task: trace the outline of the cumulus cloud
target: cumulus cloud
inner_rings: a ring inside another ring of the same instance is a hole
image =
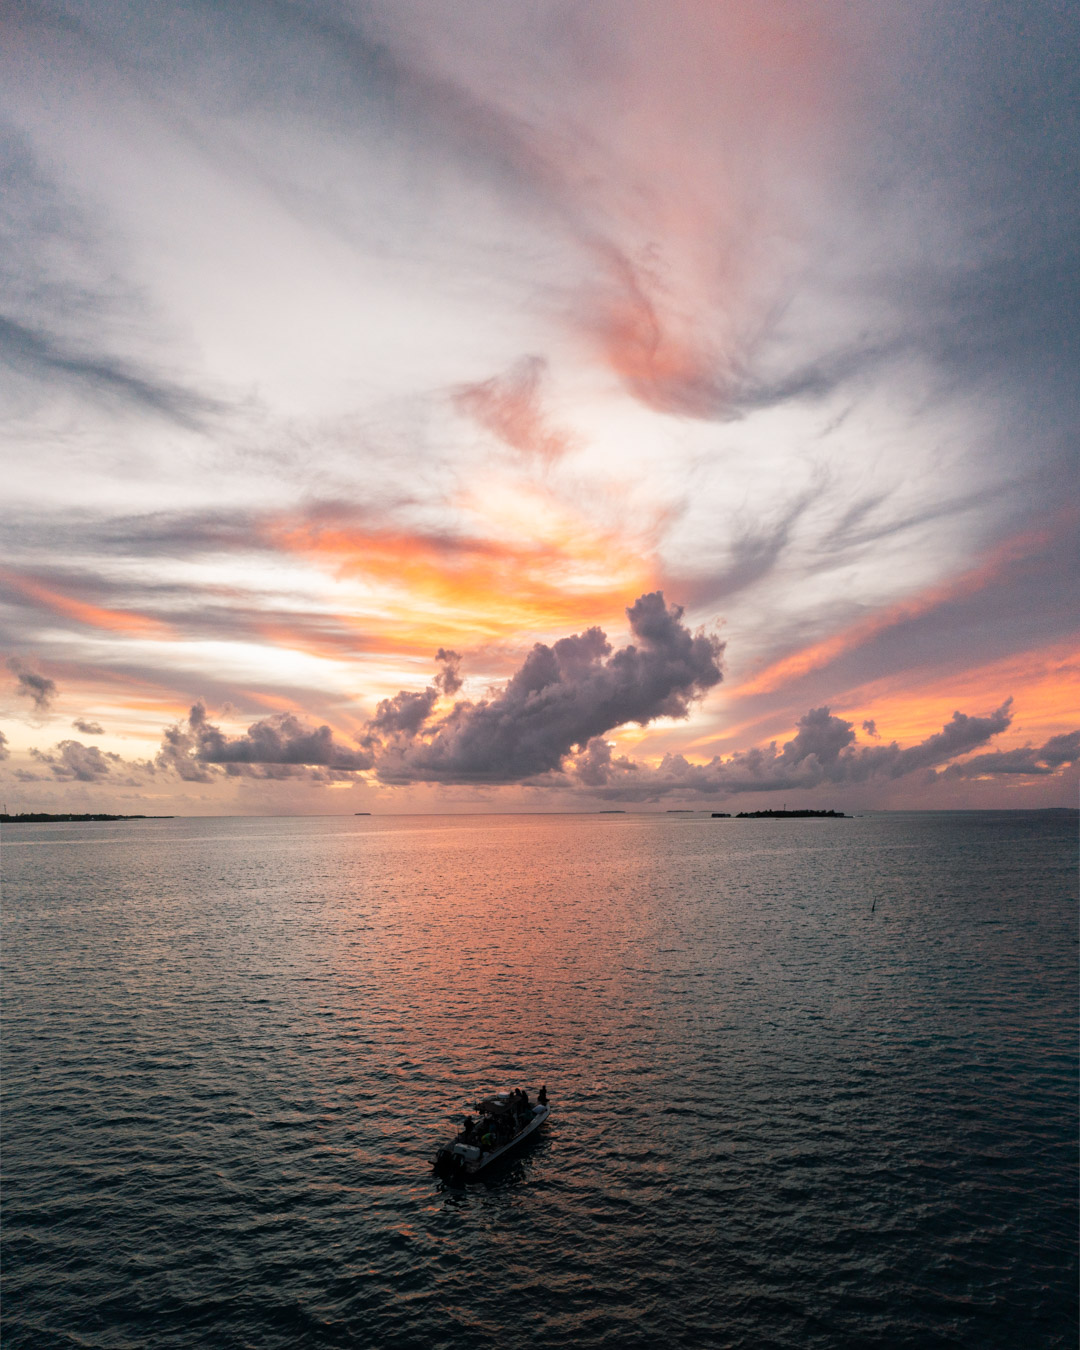
[[[950,766],[945,770],[943,776],[951,778],[972,778],[1001,775],[1049,776],[1065,766],[1080,761],[1080,730],[1051,737],[1042,747],[1027,746],[1008,751],[983,754]]]
[[[0,729],[0,761],[7,759],[10,755],[10,751],[7,738],[4,732]]]
[[[174,724],[164,729],[162,742],[154,761],[158,768],[175,772],[185,782],[208,783],[214,780],[215,773],[197,758],[197,740],[187,722]]]
[[[9,668],[17,676],[17,693],[31,699],[37,712],[48,712],[58,692],[57,685],[52,679],[34,671],[17,657],[11,657],[8,661]]]
[[[416,735],[433,710],[438,698],[438,689],[429,685],[422,693],[402,691],[390,698],[381,701],[377,706],[375,715],[369,720],[365,742],[370,745],[376,744],[382,739],[400,736],[410,738]]]
[[[95,735],[99,736],[104,734],[104,728],[98,723],[81,718],[75,718],[72,723],[73,727],[85,735]]]
[[[291,713],[282,713],[253,723],[241,736],[229,737],[208,720],[206,707],[199,701],[191,708],[187,721],[166,728],[155,763],[161,768],[174,770],[185,781],[210,782],[218,765],[230,776],[290,777],[303,772],[318,778],[350,775],[371,767],[372,757],[368,749],[347,747],[335,739],[329,726],[312,727]]]
[[[837,785],[896,779],[920,770],[932,771],[982,745],[1008,728],[1012,717],[1009,700],[987,716],[975,717],[956,711],[942,730],[903,750],[895,741],[887,745],[858,745],[853,724],[832,714],[827,706],[810,710],[800,719],[795,736],[779,748],[776,742],[696,765],[681,755],[667,755],[656,769],[626,759],[612,757],[610,747],[602,740],[590,742],[568,767],[568,777],[608,798],[645,799],[671,792],[689,792],[714,795],[813,788],[826,783]],[[1050,755],[1069,753],[1068,744],[1048,750]],[[1054,739],[1068,743],[1068,736]]]
[[[457,652],[440,648],[435,656],[440,668],[432,683],[421,692],[402,691],[378,704],[374,715],[369,721],[361,743],[368,749],[376,750],[384,741],[415,738],[432,714],[441,694],[451,698],[463,685],[460,669],[461,656]]]
[[[692,633],[682,622],[682,607],[666,604],[661,591],[641,596],[627,611],[635,642],[614,652],[604,632],[595,627],[548,645],[538,643],[500,693],[479,702],[458,701],[447,715],[430,722],[435,703],[433,686],[420,695],[403,692],[380,704],[368,727],[368,744],[377,747],[377,773],[383,782],[512,783],[557,770],[571,750],[629,721],[644,724],[660,717],[685,718],[692,703],[720,681],[722,644],[709,635]],[[445,653],[443,668],[456,670]]]
[[[854,725],[825,706],[811,709],[798,721],[793,738],[697,763],[669,753],[656,768],[615,754],[604,733],[633,721],[643,725],[661,717],[686,717],[691,705],[720,681],[723,646],[715,637],[690,631],[682,621],[683,610],[656,592],[641,596],[627,611],[634,642],[616,651],[598,627],[548,645],[537,643],[507,684],[481,701],[458,700],[447,711],[438,704],[462,688],[459,653],[438,649],[439,674],[422,692],[402,691],[380,702],[353,747],[337,741],[328,725],[314,727],[289,712],[262,719],[233,737],[211,722],[203,702],[195,703],[185,721],[167,728],[155,764],[191,782],[210,782],[219,774],[268,778],[304,777],[317,781],[347,780],[373,767],[382,783],[520,783],[578,789],[609,799],[648,800],[669,793],[719,795],[892,781],[921,771],[927,779],[999,775],[1048,775],[1080,760],[1080,730],[1052,737],[1043,746],[969,756],[1008,729],[1012,721],[1011,698],[988,714],[975,716],[957,710],[941,730],[908,747],[882,742],[875,722],[866,720],[861,728],[876,744],[860,743]],[[49,756],[31,752],[57,776],[98,782],[119,757],[65,741]]]
[[[94,745],[85,745],[80,741],[61,741],[48,752],[31,749],[30,757],[48,769],[52,776],[64,783],[103,783],[106,779],[114,783],[134,784],[137,780],[130,775],[154,771],[154,765],[141,760],[130,763],[111,751],[102,752]],[[129,771],[127,778],[117,780],[113,774],[116,769]],[[32,783],[38,775],[22,773],[19,777]]]
[[[454,651],[441,648],[436,652],[436,660],[440,666],[440,670],[434,682],[446,697],[451,697],[460,690],[464,682],[460,674],[461,655]]]

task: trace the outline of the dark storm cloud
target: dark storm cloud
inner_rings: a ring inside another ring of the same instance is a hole
[[[213,766],[221,766],[232,776],[252,773],[256,776],[279,777],[293,776],[292,770],[304,771],[317,768],[348,776],[371,767],[373,757],[365,750],[346,746],[335,740],[329,726],[312,727],[290,713],[282,713],[253,723],[241,736],[229,737],[209,721],[205,707],[200,701],[192,707],[186,723],[167,728],[156,761],[159,768],[174,770],[187,781],[210,782]]]
[[[83,734],[99,736],[104,734],[104,729],[100,724],[80,718],[76,718],[72,723],[72,726]]]
[[[399,695],[383,704],[368,728],[370,737],[383,743],[375,767],[384,782],[514,783],[558,768],[572,748],[627,722],[647,723],[659,717],[686,717],[691,704],[722,679],[719,662],[723,646],[715,638],[691,632],[682,622],[682,607],[666,605],[660,592],[643,595],[627,611],[635,643],[615,651],[599,627],[552,644],[536,644],[517,672],[497,696],[478,702],[459,701],[448,714],[430,725],[415,720],[427,695]]]
[[[16,676],[17,685],[16,692],[20,695],[30,698],[38,712],[48,712],[58,692],[55,681],[32,670],[17,657],[12,657],[8,659],[8,667]]]
[[[781,747],[774,743],[696,765],[679,755],[667,755],[656,770],[613,755],[604,741],[591,742],[570,767],[570,777],[597,794],[612,799],[643,800],[674,792],[721,795],[749,792],[789,790],[893,780],[921,771],[932,771],[982,745],[1008,728],[1012,717],[1008,701],[991,714],[976,718],[957,711],[941,731],[904,750],[895,742],[888,745],[858,746],[852,723],[833,715],[827,707],[810,710],[800,719],[796,736]]]

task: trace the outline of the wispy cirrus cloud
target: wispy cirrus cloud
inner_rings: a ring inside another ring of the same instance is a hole
[[[5,186],[5,207],[0,216],[0,241],[4,245],[0,273],[5,298],[0,316],[0,364],[8,368],[10,397],[15,376],[32,398],[55,398],[59,390],[109,410],[153,415],[195,431],[220,419],[226,405],[175,369],[170,371],[146,358],[145,348],[161,347],[147,298],[121,280],[102,224],[65,189],[26,137],[0,117],[0,170]]]
[[[552,426],[542,407],[541,392],[546,363],[541,357],[525,357],[505,374],[482,382],[464,386],[456,392],[454,400],[456,406],[505,444],[527,457],[534,457],[547,465],[557,460],[574,446],[576,438],[570,433]]]
[[[72,621],[79,626],[119,633],[159,639],[173,636],[170,627],[159,619],[127,610],[96,605],[48,586],[34,578],[5,569],[0,569],[0,595],[5,590],[14,591],[48,613]]]
[[[54,335],[0,315],[0,361],[16,371],[53,387],[58,378],[90,396],[131,404],[144,410],[167,416],[191,428],[199,428],[210,413],[221,411],[221,404],[196,390],[185,388],[119,357],[112,358],[98,352],[66,345]]]
[[[1078,515],[1068,506],[1034,529],[1028,529],[998,544],[977,566],[891,605],[883,606],[817,642],[779,658],[740,683],[736,695],[742,699],[794,685],[812,673],[829,667],[845,656],[868,649],[890,634],[911,634],[920,628],[971,626],[974,621],[996,625],[1003,592],[1026,592],[1043,600],[1031,609],[1026,623],[1044,624],[1048,632],[1068,631],[1068,617],[1046,601],[1059,594],[1058,575],[1069,570],[1076,546]],[[1032,634],[1026,627],[1016,632],[1021,641],[1031,641]],[[920,648],[912,644],[911,651],[918,658]]]

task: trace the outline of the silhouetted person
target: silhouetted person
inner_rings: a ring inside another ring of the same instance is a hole
[[[546,1087],[546,1085],[542,1085],[537,1098],[538,1103],[543,1106],[546,1106],[548,1102],[548,1097]]]

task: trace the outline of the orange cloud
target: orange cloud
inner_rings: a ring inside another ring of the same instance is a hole
[[[1061,512],[1049,527],[1018,534],[995,549],[982,564],[947,582],[929,588],[917,595],[883,608],[833,635],[773,662],[756,675],[731,688],[728,696],[742,698],[771,692],[796,681],[813,671],[826,667],[841,656],[860,647],[884,631],[922,616],[944,605],[977,593],[1003,578],[1015,566],[1048,546],[1066,520],[1075,519],[1075,512]]]
[[[540,399],[540,387],[545,365],[539,358],[526,358],[505,375],[465,387],[458,391],[455,401],[458,408],[512,448],[549,463],[559,458],[576,444],[575,438],[569,433],[552,428],[545,417]]]
[[[1009,731],[1000,738],[1000,749],[1030,741],[1041,742],[1053,735],[1074,730],[1080,723],[1080,649],[1072,641],[1010,656],[966,672],[930,677],[915,685],[909,676],[879,680],[850,692],[833,710],[859,725],[865,720],[874,720],[882,737],[908,742],[923,739],[944,723],[954,710],[980,710],[999,705],[1007,695],[1014,698],[1015,719]]]
[[[460,642],[470,646],[502,641],[524,632],[542,634],[606,620],[621,612],[630,598],[653,586],[654,569],[650,551],[573,516],[549,516],[544,522],[521,522],[520,541],[506,538],[516,523],[509,517],[501,521],[503,538],[450,536],[378,529],[345,523],[277,519],[266,528],[267,543],[333,570],[339,578],[378,588],[378,598],[359,592],[350,597],[350,612],[338,612],[337,623],[364,629],[366,650],[376,646],[399,651],[429,652],[434,632],[442,642]]]
[[[166,624],[151,617],[125,610],[117,610],[94,605],[63,594],[28,578],[6,571],[0,574],[0,579],[25,596],[55,613],[85,626],[110,632],[160,640],[170,639],[175,636],[173,630]]]
[[[751,348],[785,293],[802,224],[793,183],[819,166],[850,82],[839,77],[846,56],[827,11],[734,0],[721,6],[690,0],[671,0],[663,6],[632,5],[627,38],[603,106],[595,106],[596,140],[581,141],[568,151],[577,161],[569,167],[582,208],[604,224],[587,242],[598,265],[598,283],[577,300],[576,317],[580,330],[633,395],[652,408],[681,415],[713,418],[724,410]]]

